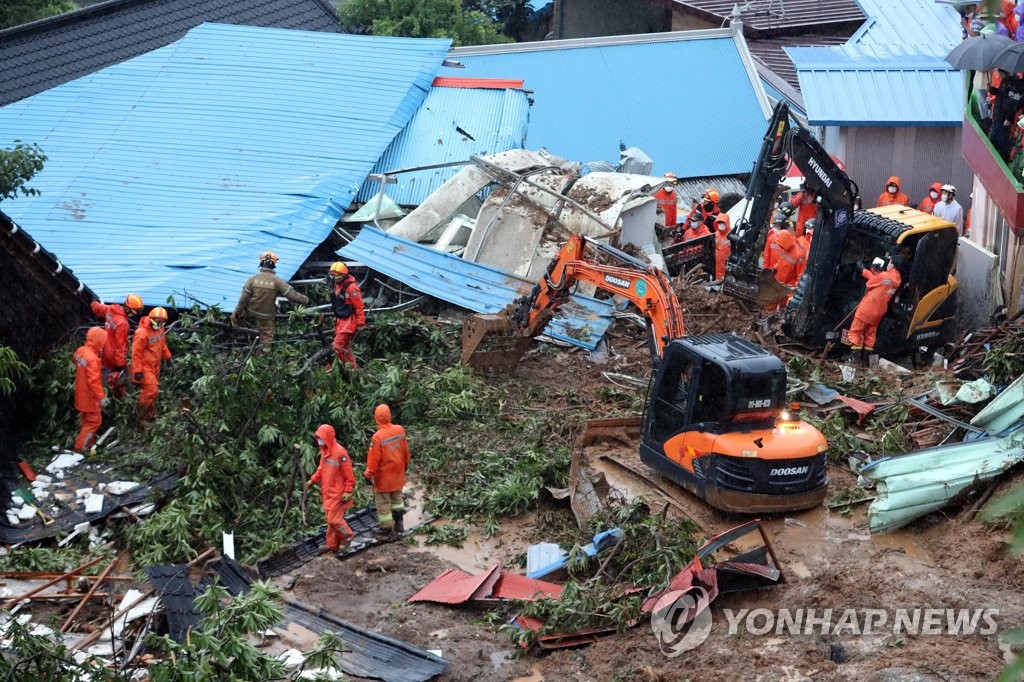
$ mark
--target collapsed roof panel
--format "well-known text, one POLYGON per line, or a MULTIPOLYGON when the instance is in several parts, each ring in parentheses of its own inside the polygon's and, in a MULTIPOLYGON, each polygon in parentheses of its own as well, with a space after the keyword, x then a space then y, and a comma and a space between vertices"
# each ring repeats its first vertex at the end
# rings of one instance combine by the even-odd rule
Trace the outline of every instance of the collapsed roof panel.
MULTIPOLYGON (((397 184, 388 184, 384 191, 401 206, 417 206, 459 171, 459 167, 443 165, 467 160, 474 155, 486 155, 525 147, 530 102, 520 80, 518 88, 488 86, 485 79, 461 79, 474 87, 460 87, 451 83, 457 79, 437 79, 450 85, 432 87, 423 104, 403 130, 393 141, 373 169, 373 175, 395 170, 442 165, 437 167, 396 175, 397 184)), ((380 189, 378 181, 366 180, 357 197, 358 202, 368 202, 380 189)))
POLYGON ((203 24, 173 44, 0 109, 0 146, 10 146, 15 139, 39 143, 49 159, 32 184, 42 194, 4 201, 4 211, 105 300, 120 300, 128 290, 160 303, 173 294, 181 305, 190 296, 208 305, 232 303, 263 250, 272 249, 280 255, 280 274, 288 278, 330 231, 382 153, 421 104, 451 41, 372 37, 211 24, 203 24))
MULTIPOLYGON (((529 294, 533 286, 532 282, 492 267, 466 261, 456 256, 388 234, 374 228, 365 227, 354 240, 337 252, 340 256, 360 262, 421 292, 479 313, 497 313, 517 297, 529 294)), ((611 303, 575 294, 546 328, 547 336, 592 350, 610 326, 612 310, 611 303)))

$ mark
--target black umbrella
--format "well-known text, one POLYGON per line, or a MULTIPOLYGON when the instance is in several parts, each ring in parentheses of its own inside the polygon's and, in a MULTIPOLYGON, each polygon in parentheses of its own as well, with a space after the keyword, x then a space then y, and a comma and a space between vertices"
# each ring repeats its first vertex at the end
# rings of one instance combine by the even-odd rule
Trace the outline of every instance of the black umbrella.
POLYGON ((1024 71, 1024 43, 1013 42, 1010 46, 1004 49, 992 62, 991 68, 997 68, 1002 69, 1012 74, 1024 71))
POLYGON ((993 63, 995 59, 1011 46, 1020 45, 1009 38, 993 32, 966 38, 946 56, 945 60, 958 70, 987 70, 999 65, 993 63))

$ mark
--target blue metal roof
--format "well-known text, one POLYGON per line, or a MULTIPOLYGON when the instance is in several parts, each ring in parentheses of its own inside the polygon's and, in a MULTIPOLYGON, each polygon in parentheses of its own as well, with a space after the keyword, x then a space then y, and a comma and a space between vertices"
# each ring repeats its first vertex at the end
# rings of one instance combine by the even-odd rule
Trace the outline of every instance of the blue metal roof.
POLYGON ((847 45, 842 46, 785 48, 796 68, 805 102, 809 122, 813 125, 833 126, 959 126, 963 117, 963 73, 954 70, 940 57, 914 51, 913 47, 902 50, 897 47, 847 45))
MULTIPOLYGON (((448 87, 432 87, 422 105, 400 134, 395 138, 374 168, 373 173, 469 160, 471 155, 486 155, 524 147, 529 116, 528 93, 515 89, 448 87)), ((386 193, 400 205, 417 206, 458 171, 460 167, 446 167, 397 175, 397 184, 386 187, 386 193)), ((380 190, 380 183, 367 180, 356 198, 365 203, 380 190)))
POLYGON ((246 277, 256 269, 259 253, 270 248, 280 255, 279 273, 289 277, 329 232, 383 152, 420 106, 451 41, 384 38, 204 23, 175 43, 0 109, 0 148, 17 141, 38 142, 49 158, 44 169, 31 183, 42 195, 4 201, 4 211, 105 300, 119 300, 130 290, 155 304, 173 295, 180 306, 195 299, 205 304, 233 305, 246 277))
POLYGON ((941 4, 933 0, 856 0, 867 18, 860 28, 849 40, 847 44, 859 47, 880 46, 902 46, 922 54, 943 57, 963 39, 959 15, 950 4, 941 4))
POLYGON ((466 66, 462 75, 525 79, 525 87, 535 93, 526 146, 532 149, 546 147, 551 153, 581 162, 618 159, 620 141, 645 150, 654 159, 656 176, 671 170, 681 177, 724 175, 750 172, 770 109, 746 47, 728 29, 456 48, 449 55, 466 66))
MULTIPOLYGON (((519 297, 531 293, 533 282, 490 266, 466 261, 456 256, 391 235, 371 227, 364 227, 353 241, 338 251, 338 255, 360 262, 421 292, 479 313, 496 313, 519 297)), ((573 295, 570 302, 562 307, 544 332, 548 336, 592 350, 610 326, 613 309, 611 303, 580 295, 573 295), (589 328, 590 334, 581 333, 589 328)))

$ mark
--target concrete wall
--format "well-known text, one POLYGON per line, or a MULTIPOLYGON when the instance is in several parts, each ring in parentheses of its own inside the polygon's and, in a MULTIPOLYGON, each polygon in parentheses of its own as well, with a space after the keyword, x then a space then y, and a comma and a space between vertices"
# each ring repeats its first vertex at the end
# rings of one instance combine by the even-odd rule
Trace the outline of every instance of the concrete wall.
POLYGON ((971 214, 971 239, 998 256, 1002 293, 1009 316, 1016 315, 1024 306, 1022 284, 1024 277, 1024 239, 1014 234, 1001 215, 995 203, 991 200, 980 181, 975 180, 973 187, 973 208, 971 214))
POLYGON ((957 199, 967 212, 970 207, 970 188, 973 182, 973 174, 961 155, 961 127, 868 127, 841 127, 836 150, 826 143, 826 148, 844 161, 849 175, 858 184, 866 208, 874 206, 890 175, 901 177, 902 189, 915 205, 926 195, 929 186, 934 182, 953 183, 958 189, 957 199))
POLYGON ((607 0, 555 0, 553 24, 557 38, 563 39, 615 35, 637 34, 666 31, 671 28, 671 18, 669 10, 647 0, 618 0, 612 3, 607 0))

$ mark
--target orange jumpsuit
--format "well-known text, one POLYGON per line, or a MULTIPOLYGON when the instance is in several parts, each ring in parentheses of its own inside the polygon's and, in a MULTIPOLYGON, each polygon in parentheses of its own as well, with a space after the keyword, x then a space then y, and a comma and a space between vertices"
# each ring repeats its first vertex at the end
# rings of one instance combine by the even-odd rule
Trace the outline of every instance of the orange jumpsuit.
POLYGON ((715 220, 715 245, 716 265, 715 280, 722 280, 725 276, 728 259, 731 253, 731 244, 728 238, 731 225, 731 219, 727 213, 720 213, 715 220))
POLYGON ((865 269, 861 274, 867 281, 865 294, 855 312, 848 336, 851 349, 856 350, 865 349, 869 351, 873 350, 876 342, 877 329, 887 310, 889 302, 900 286, 901 278, 899 271, 893 267, 878 273, 865 269))
POLYGON ((669 191, 665 186, 654 195, 659 207, 663 210, 665 218, 665 227, 671 229, 677 225, 677 202, 675 190, 669 191))
POLYGON ((818 204, 815 203, 816 195, 812 192, 804 190, 798 193, 791 199, 790 203, 796 210, 796 218, 795 223, 796 229, 795 233, 797 237, 802 237, 804 233, 804 226, 806 221, 816 217, 818 213, 818 204))
POLYGON ((83 452, 95 442, 98 430, 102 424, 101 401, 106 397, 103 385, 100 355, 107 340, 107 333, 102 327, 93 327, 88 330, 85 343, 76 350, 73 357, 75 366, 74 407, 79 412, 80 428, 72 449, 78 452, 83 452))
POLYGON ((793 233, 788 230, 782 230, 777 235, 772 248, 775 252, 774 261, 776 272, 776 281, 791 287, 796 286, 806 264, 806 255, 804 250, 793 233))
POLYGON ((138 405, 137 417, 140 422, 152 421, 155 417, 155 406, 159 389, 159 378, 161 362, 171 358, 171 354, 166 344, 166 328, 153 329, 148 316, 142 318, 133 338, 131 365, 133 381, 141 386, 138 405))
POLYGON ((929 189, 930 192, 934 191, 936 194, 936 200, 931 198, 930 194, 921 200, 917 209, 928 214, 933 213, 934 207, 938 203, 941 192, 941 183, 936 182, 931 185, 929 189))
POLYGON ((776 253, 773 248, 776 239, 780 231, 773 226, 770 230, 766 238, 765 244, 762 256, 763 267, 769 269, 774 269, 775 265, 774 260, 776 253))
POLYGON ((127 363, 127 352, 130 327, 128 317, 123 307, 118 304, 107 305, 97 301, 92 301, 91 306, 92 314, 105 318, 105 328, 107 332, 107 340, 101 356, 101 363, 105 381, 110 387, 113 394, 117 397, 123 397, 126 393, 126 387, 119 381, 126 369, 127 363))
POLYGON ((698 223, 697 228, 689 227, 683 231, 681 241, 685 241, 710 235, 711 233, 703 223, 698 223))
POLYGON ((331 551, 338 551, 343 543, 347 543, 353 539, 355 534, 344 518, 345 512, 353 506, 352 495, 355 485, 355 478, 351 461, 346 449, 336 441, 335 429, 330 424, 321 424, 314 433, 318 441, 320 457, 318 468, 310 478, 310 483, 321 485, 322 503, 327 523, 326 542, 327 548, 331 551))
POLYGON ((365 308, 358 285, 353 276, 349 274, 338 283, 333 285, 333 295, 340 303, 351 309, 347 317, 338 317, 336 312, 335 334, 332 346, 339 361, 345 365, 354 369, 358 367, 355 357, 351 350, 351 346, 355 333, 365 325, 365 308))
POLYGON ((384 404, 376 406, 374 414, 378 429, 371 438, 364 477, 373 482, 375 493, 375 500, 379 523, 384 529, 394 528, 394 513, 402 514, 405 512, 402 490, 405 484, 405 473, 410 460, 410 454, 406 433, 403 427, 391 423, 390 408, 384 404))
POLYGON ((900 178, 897 176, 890 176, 886 184, 886 189, 890 185, 895 185, 897 189, 895 194, 890 194, 887 190, 880 193, 877 204, 877 208, 894 204, 909 205, 909 196, 900 191, 900 178))

